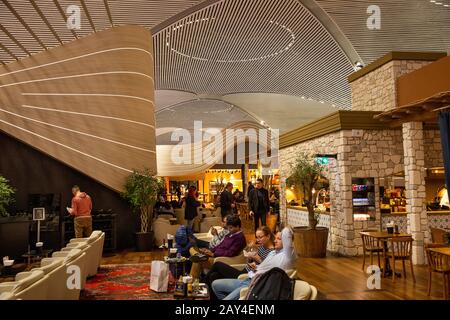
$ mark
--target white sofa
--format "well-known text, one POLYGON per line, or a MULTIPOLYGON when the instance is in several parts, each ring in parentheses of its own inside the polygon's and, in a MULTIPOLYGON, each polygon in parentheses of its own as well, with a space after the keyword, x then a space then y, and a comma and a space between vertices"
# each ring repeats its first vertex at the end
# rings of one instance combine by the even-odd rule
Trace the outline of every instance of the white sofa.
POLYGON ((10 299, 13 297, 14 299, 31 300, 43 300, 47 299, 48 287, 48 278, 42 270, 33 270, 35 271, 23 272, 19 273, 15 276, 15 280, 11 282, 6 282, 0 283, 0 294, 2 294, 2 299, 10 299))

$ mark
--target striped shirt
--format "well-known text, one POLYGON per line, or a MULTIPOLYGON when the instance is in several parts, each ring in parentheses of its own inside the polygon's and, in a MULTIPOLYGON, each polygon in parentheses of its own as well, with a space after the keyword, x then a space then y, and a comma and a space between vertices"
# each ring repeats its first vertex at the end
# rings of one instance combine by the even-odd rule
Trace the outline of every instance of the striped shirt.
MULTIPOLYGON (((259 246, 258 249, 258 255, 261 259, 261 263, 274 249, 275 248, 266 248, 263 246, 259 246)), ((248 263, 245 269, 248 273, 249 272, 253 270, 248 263)), ((259 264, 256 262, 255 260, 256 264, 259 264)))

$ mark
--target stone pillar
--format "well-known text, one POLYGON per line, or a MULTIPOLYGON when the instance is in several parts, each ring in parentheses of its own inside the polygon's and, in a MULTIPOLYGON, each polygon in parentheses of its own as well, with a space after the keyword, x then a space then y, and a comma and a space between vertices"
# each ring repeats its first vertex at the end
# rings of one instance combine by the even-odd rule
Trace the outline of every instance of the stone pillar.
POLYGON ((242 175, 243 187, 244 197, 248 203, 248 182, 251 181, 251 178, 249 174, 249 165, 247 161, 242 167, 242 175))
POLYGON ((286 178, 281 170, 279 171, 280 179, 280 221, 283 225, 287 225, 288 220, 287 217, 287 213, 286 194, 286 178))
POLYGON ((404 123, 402 128, 404 153, 405 175, 405 183, 407 203, 406 209, 408 214, 408 233, 412 234, 414 239, 413 248, 413 264, 425 264, 424 242, 428 234, 428 225, 426 209, 425 171, 424 167, 425 163, 424 150, 424 141, 423 124, 420 122, 404 123))
POLYGON ((331 246, 327 249, 333 252, 338 252, 337 239, 339 237, 338 218, 337 213, 338 193, 340 181, 340 177, 338 169, 337 161, 336 159, 332 159, 329 166, 328 170, 329 174, 327 177, 329 181, 330 185, 330 204, 331 202, 330 211, 330 229, 329 233, 330 241, 331 246))

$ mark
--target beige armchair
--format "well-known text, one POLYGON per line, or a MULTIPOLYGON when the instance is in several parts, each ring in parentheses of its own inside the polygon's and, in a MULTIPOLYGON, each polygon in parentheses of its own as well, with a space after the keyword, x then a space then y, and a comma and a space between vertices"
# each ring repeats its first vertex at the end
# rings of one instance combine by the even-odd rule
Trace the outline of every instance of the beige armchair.
MULTIPOLYGON (((239 300, 245 300, 245 298, 248 292, 249 287, 243 287, 240 292, 240 296, 239 300)), ((290 270, 286 270, 287 275, 292 279, 295 279, 297 274, 297 271, 294 269, 288 269, 290 270)), ((244 280, 248 278, 248 274, 246 273, 238 276, 239 281, 240 280, 244 280)), ((317 294, 317 289, 316 291, 316 296, 317 294)), ((295 294, 294 292, 294 296, 295 298, 295 294)))
MULTIPOLYGON (((73 265, 80 267, 81 277, 81 289, 84 289, 87 276, 87 265, 88 261, 86 252, 79 249, 73 249, 69 251, 60 251, 52 253, 52 258, 62 258, 63 263, 66 267, 73 265)), ((58 294, 61 294, 65 297, 64 300, 75 300, 79 299, 80 290, 68 289, 66 284, 67 280, 68 274, 65 274, 64 277, 65 280, 62 287, 58 288, 62 291, 58 294)))
POLYGON ((296 280, 294 290, 294 296, 293 300, 317 300, 318 291, 317 291, 316 287, 315 287, 304 281, 300 280, 296 280))
POLYGON ((9 282, 0 283, 0 294, 7 293, 3 296, 8 296, 13 295, 15 299, 30 300, 46 300, 48 291, 48 278, 42 270, 33 270, 35 271, 24 272, 18 273, 15 277, 15 281, 9 282))
POLYGON ((16 297, 10 292, 2 292, 4 293, 0 293, 0 301, 5 300, 16 300, 16 297))
POLYGON ((221 207, 216 208, 215 211, 211 214, 214 216, 222 217, 221 216, 221 207))
POLYGON ((174 209, 174 212, 178 222, 178 224, 183 225, 187 224, 186 223, 184 216, 185 216, 185 209, 183 208, 178 208, 174 209))
MULTIPOLYGON (((293 300, 317 300, 317 297, 318 293, 317 288, 304 281, 300 280, 296 280, 295 282, 294 291, 294 295, 293 300)), ((240 299, 238 300, 245 300, 246 296, 248 292, 248 287, 246 287, 241 289, 240 294, 240 299)))
POLYGON ((70 240, 69 244, 61 250, 65 251, 77 248, 82 250, 86 252, 87 258, 87 264, 86 266, 87 276, 92 276, 96 275, 101 262, 105 237, 105 233, 99 230, 94 230, 89 238, 75 238, 70 240), (89 248, 86 247, 88 244, 89 248))
POLYGON ((210 231, 211 227, 216 226, 220 226, 222 222, 221 217, 217 217, 209 216, 211 217, 206 217, 201 220, 200 225, 200 233, 206 233, 210 231))
MULTIPOLYGON (((194 233, 194 235, 197 239, 202 240, 209 242, 213 239, 213 236, 211 232, 211 227, 207 232, 199 233, 194 233)), ((212 226, 217 229, 218 232, 221 232, 223 228, 222 226, 218 225, 216 226, 212 226)))
POLYGON ((221 262, 230 265, 237 265, 246 264, 247 260, 242 251, 241 254, 237 256, 233 257, 217 257, 214 259, 214 263, 219 262, 221 262))
POLYGON ((175 235, 177 230, 181 225, 179 224, 171 225, 169 220, 167 220, 163 218, 158 218, 153 222, 153 226, 155 241, 155 245, 160 247, 163 243, 163 239, 167 239, 167 234, 175 235))
POLYGON ((159 219, 161 219, 159 218, 169 220, 175 217, 172 216, 174 215, 168 214, 160 214, 156 217, 159 219))
POLYGON ((31 271, 39 270, 43 271, 48 278, 48 289, 47 300, 63 300, 65 299, 63 286, 67 285, 66 284, 68 274, 67 273, 67 266, 64 262, 64 258, 43 258, 41 261, 41 267, 32 269, 31 271))

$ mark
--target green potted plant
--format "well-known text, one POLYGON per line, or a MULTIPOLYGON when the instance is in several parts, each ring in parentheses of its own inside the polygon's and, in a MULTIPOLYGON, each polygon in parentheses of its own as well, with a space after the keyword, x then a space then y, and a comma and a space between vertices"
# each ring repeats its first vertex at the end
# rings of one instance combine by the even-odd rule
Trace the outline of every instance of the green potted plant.
POLYGON ((287 180, 288 185, 294 185, 304 194, 304 200, 308 213, 309 226, 305 227, 298 227, 294 228, 295 245, 298 255, 304 257, 325 257, 328 237, 328 228, 322 227, 317 227, 319 220, 319 213, 316 212, 315 207, 317 192, 314 191, 319 189, 323 186, 320 180, 323 176, 323 166, 316 162, 313 156, 302 153, 297 156, 294 162, 290 164, 291 168, 291 175, 287 180))
POLYGON ((2 176, 0 176, 0 216, 4 217, 8 216, 8 214, 6 210, 6 207, 14 202, 14 198, 15 190, 9 185, 9 181, 5 178, 2 176))
POLYGON ((154 176, 148 168, 140 171, 134 170, 133 172, 126 180, 122 197, 130 203, 134 211, 138 212, 140 216, 140 232, 136 232, 136 247, 138 252, 149 251, 153 248, 154 238, 154 234, 152 230, 153 213, 153 209, 157 199, 158 193, 164 186, 162 180, 154 176))

